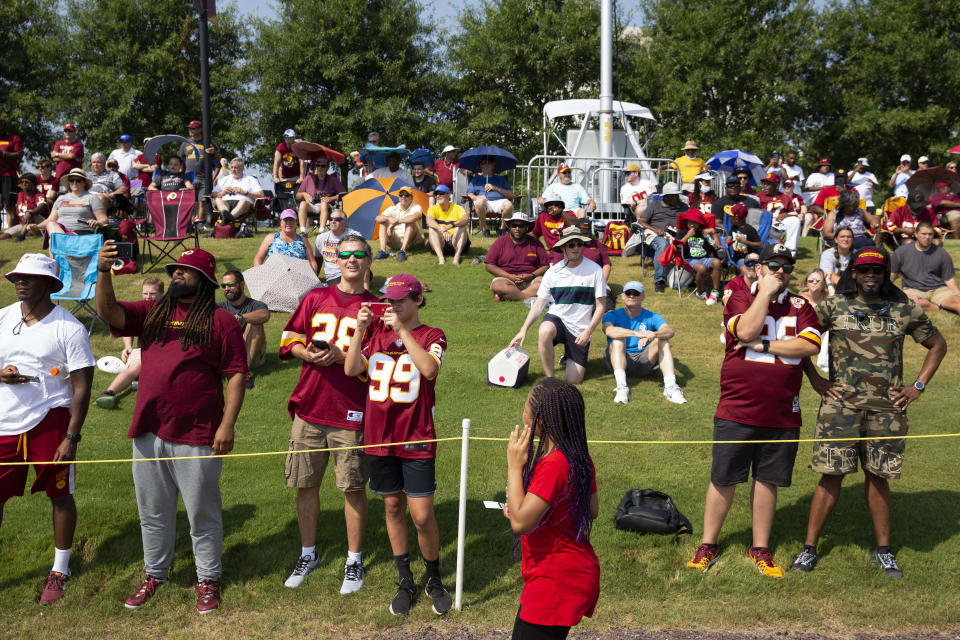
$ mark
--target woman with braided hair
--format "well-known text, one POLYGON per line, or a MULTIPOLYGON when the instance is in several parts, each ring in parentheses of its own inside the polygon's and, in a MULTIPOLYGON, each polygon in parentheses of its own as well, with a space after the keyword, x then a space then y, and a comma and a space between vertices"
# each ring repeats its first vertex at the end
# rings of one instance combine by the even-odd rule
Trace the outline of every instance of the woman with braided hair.
POLYGON ((508 472, 507 501, 504 511, 522 548, 522 574, 524 585, 512 636, 513 640, 565 639, 572 626, 578 624, 583 616, 591 617, 599 596, 599 563, 589 540, 592 523, 599 513, 594 467, 587 448, 583 398, 575 386, 552 378, 545 378, 532 388, 525 402, 522 431, 519 425, 512 431, 507 450, 508 472), (538 445, 534 446, 533 435, 539 436, 538 445))

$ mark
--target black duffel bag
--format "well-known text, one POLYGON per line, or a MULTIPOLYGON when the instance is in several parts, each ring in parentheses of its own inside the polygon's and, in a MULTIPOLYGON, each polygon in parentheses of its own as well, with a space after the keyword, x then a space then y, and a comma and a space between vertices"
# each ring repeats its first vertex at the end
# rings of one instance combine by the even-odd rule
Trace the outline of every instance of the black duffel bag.
POLYGON ((670 497, 665 493, 650 489, 631 489, 625 495, 618 506, 615 521, 615 528, 642 533, 673 534, 692 533, 692 528, 688 519, 678 510, 670 497))

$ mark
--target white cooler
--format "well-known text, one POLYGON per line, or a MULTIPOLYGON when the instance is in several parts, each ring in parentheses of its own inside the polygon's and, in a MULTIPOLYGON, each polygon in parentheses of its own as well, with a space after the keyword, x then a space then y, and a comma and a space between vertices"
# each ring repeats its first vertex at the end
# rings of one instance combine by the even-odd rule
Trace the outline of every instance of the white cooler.
POLYGON ((488 386, 494 386, 512 388, 518 388, 524 383, 527 376, 530 359, 529 355, 519 347, 515 346, 506 348, 494 356, 488 364, 488 386))

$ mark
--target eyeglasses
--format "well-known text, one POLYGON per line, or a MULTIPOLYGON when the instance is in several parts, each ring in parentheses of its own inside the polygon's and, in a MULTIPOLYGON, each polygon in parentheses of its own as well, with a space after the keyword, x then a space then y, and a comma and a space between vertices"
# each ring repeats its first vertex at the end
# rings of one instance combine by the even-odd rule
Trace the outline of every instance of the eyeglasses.
POLYGON ((631 290, 632 291, 624 291, 623 294, 626 297, 639 297, 644 294, 639 292, 631 290))
POLYGON ((757 261, 752 260, 750 261, 745 261, 743 265, 749 267, 753 268, 757 267, 760 263, 757 261))
POLYGON ((67 182, 71 184, 76 183, 84 183, 85 181, 84 179, 80 178, 69 178, 67 182))
POLYGON ((789 263, 783 263, 775 261, 770 261, 763 264, 771 271, 775 272, 781 269, 781 267, 786 274, 792 273, 794 269, 794 265, 789 263))
POLYGON ((880 265, 862 265, 854 268, 854 271, 860 274, 865 275, 884 275, 885 271, 884 267, 880 265))
POLYGON ((563 245, 564 248, 580 248, 584 246, 584 243, 580 241, 571 241, 563 245))
POLYGON ((370 255, 367 251, 363 250, 354 250, 352 251, 342 251, 337 254, 339 259, 347 260, 352 256, 360 259, 368 257, 370 255))
POLYGON ((343 221, 346 219, 343 217, 337 216, 335 217, 330 217, 327 219, 331 222, 343 221))
POLYGON ((220 286, 223 289, 233 288, 241 286, 242 282, 222 282, 220 286))

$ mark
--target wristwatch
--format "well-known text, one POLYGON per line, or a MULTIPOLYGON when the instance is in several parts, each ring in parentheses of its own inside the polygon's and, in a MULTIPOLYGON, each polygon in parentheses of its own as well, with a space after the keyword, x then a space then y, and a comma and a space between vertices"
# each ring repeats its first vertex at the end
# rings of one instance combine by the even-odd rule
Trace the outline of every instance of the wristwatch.
POLYGON ((244 326, 246 322, 243 316, 243 314, 238 312, 235 316, 237 320, 240 324, 242 326, 244 326))
POLYGON ((82 437, 80 433, 75 434, 67 433, 66 432, 65 437, 75 443, 79 443, 81 441, 82 437))
POLYGON ((913 387, 921 393, 924 392, 926 386, 925 383, 924 383, 919 380, 918 380, 913 383, 913 387))
POLYGON ((769 353, 770 344, 770 340, 766 339, 762 339, 762 353, 769 353))

